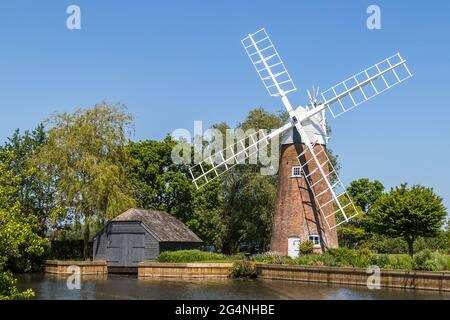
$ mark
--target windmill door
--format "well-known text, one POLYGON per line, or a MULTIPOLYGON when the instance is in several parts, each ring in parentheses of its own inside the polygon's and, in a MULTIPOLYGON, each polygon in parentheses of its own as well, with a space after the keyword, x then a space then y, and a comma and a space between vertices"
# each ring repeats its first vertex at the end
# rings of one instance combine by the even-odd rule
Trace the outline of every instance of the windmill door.
POLYGON ((144 234, 137 234, 113 233, 108 235, 107 254, 107 262, 108 266, 115 267, 137 267, 137 263, 144 261, 144 234))
POLYGON ((299 255, 299 250, 300 238, 298 237, 289 237, 288 240, 288 256, 290 256, 292 258, 297 258, 299 255))

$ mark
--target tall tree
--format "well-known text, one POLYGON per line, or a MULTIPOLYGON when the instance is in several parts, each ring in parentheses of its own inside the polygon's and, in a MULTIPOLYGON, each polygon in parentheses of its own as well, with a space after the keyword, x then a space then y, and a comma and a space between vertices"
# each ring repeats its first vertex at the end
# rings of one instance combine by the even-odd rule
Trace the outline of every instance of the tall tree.
MULTIPOLYGON (((224 222, 221 234, 222 251, 226 253, 233 253, 239 250, 239 245, 245 243, 256 243, 262 250, 267 249, 270 242, 273 218, 275 210, 276 188, 276 175, 261 175, 260 171, 262 164, 254 164, 238 165, 227 174, 222 185, 224 198, 223 206, 220 213, 222 222, 224 222)), ((285 117, 283 113, 272 114, 261 108, 257 108, 250 111, 247 117, 243 122, 239 123, 237 128, 246 131, 252 129, 255 131, 262 129, 275 129, 283 125, 285 121, 285 117)), ((221 124, 221 131, 229 127, 227 125, 221 124)), ((272 150, 269 146, 267 150, 272 150)))
POLYGON ((29 161, 47 141, 47 136, 43 124, 39 124, 37 128, 30 132, 28 130, 21 134, 18 128, 7 141, 2 149, 14 153, 14 158, 9 164, 9 169, 16 178, 16 182, 18 191, 15 195, 16 200, 20 202, 23 213, 36 215, 39 219, 39 228, 41 236, 45 234, 49 215, 54 207, 54 184, 50 181, 43 181, 39 179, 38 172, 34 167, 30 166, 29 161))
POLYGON ((37 217, 31 214, 23 214, 20 203, 14 200, 18 191, 16 184, 18 178, 8 169, 12 161, 14 161, 14 155, 10 152, 0 151, 0 299, 23 298, 27 298, 33 296, 33 292, 29 290, 20 293, 16 286, 16 281, 11 272, 5 269, 8 263, 12 259, 16 259, 26 254, 42 255, 47 241, 37 234, 37 217))
POLYGON ((221 219, 224 223, 221 236, 222 251, 226 253, 233 253, 239 250, 239 245, 245 243, 252 244, 257 244, 262 251, 269 248, 273 218, 275 210, 276 188, 276 176, 264 176, 260 174, 258 166, 240 166, 235 168, 229 173, 224 186, 224 200, 221 212, 221 219))
POLYGON ((365 177, 351 182, 347 190, 348 194, 352 199, 360 212, 359 215, 347 223, 342 225, 338 229, 339 245, 351 248, 356 248, 372 236, 368 231, 367 221, 366 223, 365 215, 371 208, 373 204, 383 193, 384 187, 382 183, 377 180, 371 181, 365 177))
POLYGON ((419 236, 426 237, 431 237, 436 236, 440 228, 444 224, 447 214, 446 209, 443 204, 442 198, 436 195, 431 188, 415 185, 409 189, 406 183, 405 183, 397 187, 393 188, 390 192, 379 197, 372 207, 367 216, 368 221, 372 230, 380 234, 392 237, 402 237, 408 245, 408 252, 411 257, 414 252, 413 246, 415 241, 419 236))
POLYGON ((47 122, 51 127, 48 132, 48 140, 35 156, 32 162, 35 168, 39 170, 41 177, 44 181, 56 181, 56 200, 59 207, 52 212, 54 218, 60 218, 64 219, 72 217, 77 221, 82 221, 84 228, 84 256, 88 257, 88 244, 90 237, 90 224, 97 219, 101 220, 111 218, 123 211, 135 205, 127 175, 127 168, 130 163, 130 159, 127 149, 128 137, 132 131, 132 116, 126 112, 126 107, 121 104, 111 105, 104 102, 89 109, 79 109, 72 113, 63 113, 52 116, 47 122))

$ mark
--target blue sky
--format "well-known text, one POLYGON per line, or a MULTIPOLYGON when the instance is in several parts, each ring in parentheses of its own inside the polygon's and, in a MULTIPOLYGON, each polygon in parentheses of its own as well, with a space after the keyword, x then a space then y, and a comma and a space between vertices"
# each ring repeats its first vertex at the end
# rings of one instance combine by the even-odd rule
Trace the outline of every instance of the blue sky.
POLYGON ((111 102, 123 101, 135 117, 136 129, 135 139, 160 139, 177 128, 193 129, 193 120, 203 120, 205 125, 225 121, 232 125, 244 119, 250 108, 261 106, 270 111, 282 110, 279 99, 270 97, 260 82, 239 42, 246 34, 265 27, 271 36, 299 90, 290 96, 293 104, 306 104, 306 88, 317 85, 324 89, 399 51, 407 61, 414 77, 335 120, 329 120, 334 132, 330 145, 338 155, 342 164, 341 177, 345 183, 361 177, 380 180, 389 188, 402 182, 417 183, 432 187, 450 206, 450 170, 447 162, 450 158, 450 109, 448 105, 450 58, 450 1, 429 1, 426 5, 411 1, 253 1, 143 1, 70 0, 37 1, 7 0, 0 2, 0 140, 4 141, 15 128, 30 129, 54 112, 71 111, 78 107, 87 107, 106 99, 111 102), (66 29, 66 8, 71 4, 80 5, 82 14, 82 30, 66 29), (382 30, 368 30, 366 26, 368 4, 377 4, 381 7, 382 30))

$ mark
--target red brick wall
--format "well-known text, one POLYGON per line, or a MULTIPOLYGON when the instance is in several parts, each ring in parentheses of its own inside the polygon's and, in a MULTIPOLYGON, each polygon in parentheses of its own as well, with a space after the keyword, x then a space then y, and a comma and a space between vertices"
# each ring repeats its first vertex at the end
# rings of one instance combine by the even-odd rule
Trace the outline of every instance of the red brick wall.
MULTIPOLYGON (((316 250, 320 252, 329 248, 334 248, 338 247, 337 235, 336 230, 330 230, 325 222, 316 205, 307 183, 304 177, 292 178, 292 167, 299 166, 297 156, 304 151, 305 145, 297 143, 283 145, 281 151, 278 182, 276 210, 273 225, 271 241, 271 251, 287 254, 288 248, 288 238, 294 236, 299 237, 301 242, 308 240, 308 235, 319 235, 322 243, 321 248, 316 250)), ((331 192, 325 192, 319 199, 321 203, 325 203, 331 199, 331 192)), ((317 195, 324 189, 326 185, 325 181, 321 181, 314 188, 317 195)), ((333 213, 333 202, 321 209, 325 215, 333 213)), ((321 176, 319 172, 312 175, 313 183, 319 180, 321 176)), ((323 153, 318 156, 320 163, 326 162, 326 155, 323 153)), ((310 172, 316 168, 312 161, 308 163, 310 172)), ((319 153, 321 146, 316 145, 316 153, 319 153)), ((328 221, 333 225, 334 217, 332 216, 328 221)))

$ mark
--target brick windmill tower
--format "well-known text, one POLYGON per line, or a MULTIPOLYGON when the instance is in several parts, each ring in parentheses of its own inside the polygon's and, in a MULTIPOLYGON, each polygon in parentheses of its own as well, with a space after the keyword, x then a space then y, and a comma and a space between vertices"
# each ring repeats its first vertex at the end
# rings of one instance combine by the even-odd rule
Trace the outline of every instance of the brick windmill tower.
MULTIPOLYGON (((327 191, 327 186, 314 164, 309 162, 309 167, 302 168, 302 164, 312 159, 306 159, 308 147, 303 143, 300 135, 295 127, 286 131, 282 136, 277 188, 277 200, 271 239, 271 251, 278 252, 294 257, 299 255, 299 243, 306 241, 312 241, 314 245, 314 252, 319 253, 329 248, 338 248, 337 229, 325 227, 329 224, 336 225, 331 192, 327 191), (318 208, 313 194, 320 195, 324 204, 323 208, 318 208), (329 216, 328 220, 324 222, 324 216, 329 216), (314 193, 310 192, 313 185, 314 193)), ((333 175, 333 169, 326 152, 326 145, 328 140, 325 117, 325 111, 317 114, 304 123, 304 130, 310 141, 315 141, 314 149, 319 163, 324 163, 323 168, 325 175, 329 175, 330 179, 337 180, 333 175)), ((312 93, 308 91, 310 103, 306 108, 310 110, 318 106, 318 89, 313 88, 312 93)), ((303 108, 297 111, 302 112, 303 108)))
POLYGON ((407 79, 412 76, 403 58, 398 53, 356 74, 319 94, 315 91, 309 95, 310 103, 305 107, 292 107, 287 94, 297 90, 286 68, 264 28, 256 32, 248 35, 241 41, 261 80, 271 96, 280 98, 289 115, 289 122, 270 133, 261 131, 241 140, 195 165, 190 168, 193 183, 199 188, 224 174, 237 164, 243 164, 247 158, 255 155, 273 139, 281 135, 282 141, 278 185, 278 193, 271 242, 271 250, 292 256, 298 255, 298 246, 301 241, 313 240, 317 253, 337 246, 336 227, 348 221, 358 213, 327 155, 326 150, 325 110, 329 110, 330 114, 335 118, 407 79))

